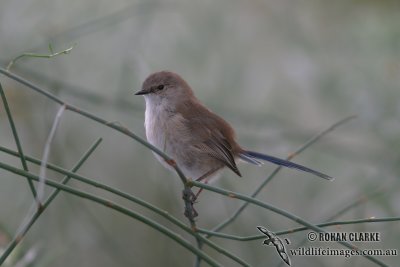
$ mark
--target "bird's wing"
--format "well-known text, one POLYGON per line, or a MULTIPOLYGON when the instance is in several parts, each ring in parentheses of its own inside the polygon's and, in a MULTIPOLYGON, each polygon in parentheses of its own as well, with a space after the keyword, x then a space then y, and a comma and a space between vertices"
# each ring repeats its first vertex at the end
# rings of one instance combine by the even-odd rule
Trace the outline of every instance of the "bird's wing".
POLYGON ((241 176, 240 172, 237 167, 234 157, 231 145, 229 143, 225 137, 224 139, 224 137, 219 130, 215 130, 210 136, 210 137, 203 141, 203 143, 207 152, 213 157, 221 161, 222 162, 233 171, 238 175, 241 176))
POLYGON ((235 149, 234 132, 227 122, 200 104, 196 109, 192 109, 182 113, 183 117, 184 117, 189 131, 193 133, 193 146, 203 151, 221 162, 228 167, 238 175, 242 176, 235 162, 235 149))

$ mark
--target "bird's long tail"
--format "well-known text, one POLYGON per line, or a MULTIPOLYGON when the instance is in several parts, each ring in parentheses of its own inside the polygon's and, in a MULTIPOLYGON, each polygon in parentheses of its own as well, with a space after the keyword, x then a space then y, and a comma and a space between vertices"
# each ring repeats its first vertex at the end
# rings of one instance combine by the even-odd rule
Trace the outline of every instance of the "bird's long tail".
POLYGON ((262 160, 270 162, 280 166, 282 166, 295 169, 313 174, 319 177, 329 180, 333 180, 333 178, 327 175, 309 168, 289 161, 272 156, 256 152, 243 150, 239 155, 240 158, 245 161, 256 165, 261 165, 261 162, 257 160, 262 160))

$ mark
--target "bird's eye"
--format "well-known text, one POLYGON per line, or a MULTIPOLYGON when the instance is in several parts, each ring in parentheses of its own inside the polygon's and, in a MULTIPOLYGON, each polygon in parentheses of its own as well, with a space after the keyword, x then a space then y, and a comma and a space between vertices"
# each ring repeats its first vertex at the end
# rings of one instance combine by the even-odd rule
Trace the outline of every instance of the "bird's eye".
POLYGON ((164 85, 160 84, 162 85, 158 85, 157 88, 159 90, 163 90, 164 89, 164 85))

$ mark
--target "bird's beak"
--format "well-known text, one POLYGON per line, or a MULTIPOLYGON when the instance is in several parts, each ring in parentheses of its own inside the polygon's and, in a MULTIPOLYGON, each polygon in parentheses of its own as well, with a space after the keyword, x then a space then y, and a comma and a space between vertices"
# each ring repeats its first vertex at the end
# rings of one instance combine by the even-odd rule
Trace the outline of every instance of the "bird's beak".
POLYGON ((149 93, 150 92, 143 90, 141 90, 137 92, 136 91, 135 95, 144 95, 149 93))

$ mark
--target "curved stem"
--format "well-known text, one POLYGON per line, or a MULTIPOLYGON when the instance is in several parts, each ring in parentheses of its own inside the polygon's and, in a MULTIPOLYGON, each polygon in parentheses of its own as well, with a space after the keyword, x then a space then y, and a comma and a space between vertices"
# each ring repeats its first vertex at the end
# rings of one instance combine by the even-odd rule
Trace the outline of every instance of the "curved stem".
MULTIPOLYGON (((236 192, 230 191, 215 187, 195 181, 192 181, 191 184, 196 187, 201 188, 223 195, 227 196, 231 198, 237 198, 272 211, 283 216, 288 218, 293 221, 297 222, 317 232, 326 232, 322 228, 310 223, 299 217, 293 214, 269 204, 266 203, 245 195, 236 192)), ((374 257, 367 255, 362 256, 366 258, 380 266, 386 267, 387 265, 381 261, 374 257)), ((343 241, 338 241, 336 242, 351 249, 360 250, 359 248, 347 242, 343 241)))
MULTIPOLYGON (((22 166, 25 171, 29 171, 25 158, 21 143, 19 139, 16 127, 14 123, 13 119, 7 100, 3 89, 1 83, 0 84, 0 93, 4 106, 9 122, 13 135, 18 151, 20 156, 19 157, 21 161, 22 166)), ((28 180, 28 183, 34 197, 36 200, 37 193, 35 188, 31 180, 28 180)), ((40 203, 38 203, 38 206, 40 206, 40 203)))
MULTIPOLYGON (((353 115, 340 120, 327 128, 310 139, 304 144, 300 147, 294 152, 289 155, 286 159, 290 160, 302 152, 320 139, 325 135, 332 131, 337 127, 343 124, 356 117, 357 116, 353 115)), ((235 220, 243 211, 249 204, 248 202, 245 202, 229 217, 220 223, 211 230, 213 232, 217 232, 223 229, 235 220)), ((259 185, 251 195, 251 197, 256 197, 261 191, 277 174, 282 168, 281 166, 276 167, 274 171, 259 185)), ((211 236, 207 236, 208 238, 211 236)))
MULTIPOLYGON (((102 198, 86 192, 55 182, 51 180, 46 180, 45 183, 46 184, 82 198, 84 198, 100 204, 106 207, 117 211, 123 214, 142 222, 147 225, 160 232, 164 234, 173 240, 196 255, 199 255, 201 258, 212 266, 222 266, 201 250, 197 248, 184 239, 178 234, 149 218, 131 210, 106 199, 102 198)), ((0 168, 8 171, 18 175, 18 176, 25 177, 31 179, 35 181, 39 181, 41 179, 37 176, 4 163, 0 162, 0 168)))

